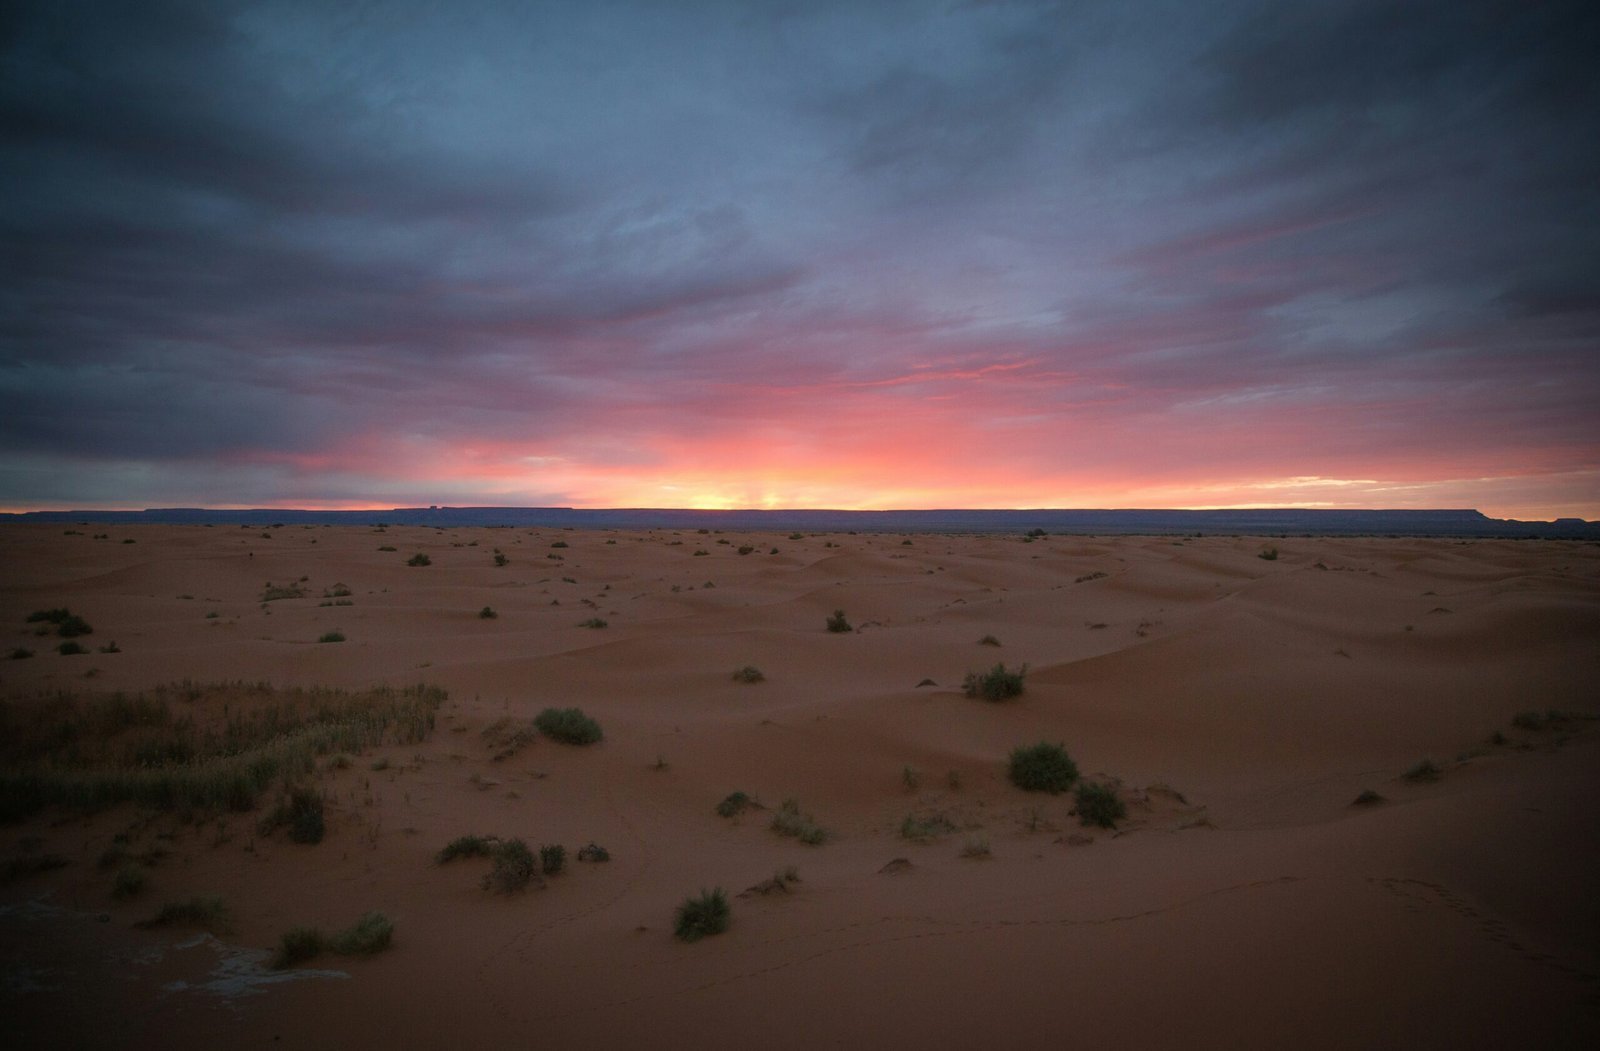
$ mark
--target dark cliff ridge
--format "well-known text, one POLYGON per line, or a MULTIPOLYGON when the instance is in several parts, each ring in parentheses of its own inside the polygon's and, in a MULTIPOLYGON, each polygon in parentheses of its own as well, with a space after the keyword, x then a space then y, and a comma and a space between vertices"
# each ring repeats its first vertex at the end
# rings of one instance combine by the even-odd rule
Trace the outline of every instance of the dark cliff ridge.
POLYGON ((441 527, 492 526, 597 529, 715 529, 778 532, 886 532, 1023 533, 1037 529, 1060 534, 1113 534, 1380 535, 1600 539, 1600 523, 1569 517, 1546 522, 1493 519, 1471 509, 1412 510, 1252 509, 1204 510, 1162 509, 962 509, 871 511, 809 510, 705 510, 662 508, 579 509, 555 507, 441 507, 330 511, 283 509, 241 509, 167 508, 117 511, 95 510, 43 511, 0 515, 0 520, 14 522, 221 525, 421 525, 441 527))

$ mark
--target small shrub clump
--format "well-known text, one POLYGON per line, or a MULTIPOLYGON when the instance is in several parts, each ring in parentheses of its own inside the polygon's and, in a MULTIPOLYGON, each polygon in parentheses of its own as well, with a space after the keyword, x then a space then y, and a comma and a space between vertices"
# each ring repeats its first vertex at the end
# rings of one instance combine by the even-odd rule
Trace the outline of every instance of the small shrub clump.
POLYGON ((483 882, 485 888, 507 894, 524 889, 535 878, 536 862, 534 855, 521 839, 512 839, 499 842, 495 845, 492 855, 493 867, 483 882))
POLYGON ((917 842, 925 842, 956 831, 956 826, 942 814, 935 814, 920 816, 908 814, 903 821, 899 832, 903 838, 917 842))
POLYGON ((1126 807, 1112 785, 1084 782, 1076 788, 1076 809, 1081 825, 1115 829, 1116 822, 1126 817, 1126 807))
POLYGON ((577 851, 577 860, 582 863, 589 862, 601 863, 610 861, 609 851, 601 845, 592 842, 577 851))
POLYGON ((562 844, 542 845, 539 852, 541 872, 545 875, 553 875, 559 873, 564 867, 566 852, 562 844))
POLYGON ((342 632, 336 631, 330 631, 321 635, 318 640, 319 643, 337 643, 346 641, 346 637, 342 632))
POLYGON ((750 665, 746 665, 736 670, 731 677, 736 681, 744 683, 758 683, 765 680, 765 676, 760 669, 750 665))
POLYGON ((608 627, 608 622, 601 618, 596 617, 581 622, 578 626, 591 629, 603 629, 608 627))
POLYGON ((1263 549, 1259 552, 1258 557, 1264 560, 1271 561, 1276 561, 1279 557, 1279 552, 1277 548, 1269 546, 1263 549))
POLYGON ((827 630, 831 633, 848 633, 854 630, 842 609, 837 609, 826 621, 827 630))
POLYGON ((261 834, 266 835, 285 825, 289 826, 289 838, 295 843, 320 844, 325 832, 322 796, 312 788, 295 787, 287 798, 259 823, 261 834))
POLYGON ((711 891, 702 891, 699 897, 685 899, 676 910, 674 926, 676 937, 686 942, 694 942, 706 936, 722 933, 729 927, 731 912, 726 895, 722 888, 718 887, 711 891))
POLYGON ((88 654, 89 650, 74 640, 69 639, 59 644, 57 650, 60 655, 66 656, 88 654))
POLYGON ((221 896, 197 896, 186 900, 165 903, 155 916, 137 925, 143 928, 153 928, 179 925, 200 927, 216 933, 227 931, 229 924, 229 911, 221 896))
POLYGON ((135 897, 144 890, 148 879, 148 872, 142 866, 130 863, 120 868, 114 879, 112 890, 113 896, 120 899, 135 897))
POLYGON ((405 563, 409 566, 420 567, 431 565, 431 559, 428 555, 421 553, 416 553, 405 563))
POLYGON ((477 615, 479 619, 497 619, 498 613, 491 607, 487 605, 481 609, 477 615))
POLYGON ((1027 791, 1043 791, 1056 794, 1069 790, 1079 774, 1076 765, 1060 744, 1040 742, 1032 746, 1018 747, 1010 754, 1008 771, 1011 782, 1027 791))
POLYGON ((819 845, 826 840, 827 834, 815 821, 811 815, 801 813, 797 800, 789 799, 784 801, 774 816, 770 828, 781 835, 797 839, 806 845, 819 845))
POLYGON ((1432 782, 1438 780, 1442 772, 1438 766, 1430 759, 1425 758, 1410 768, 1402 775, 1405 780, 1416 783, 1432 782))
POLYGON ((1027 670, 1027 664, 1015 670, 1008 670, 1003 663, 998 663, 987 672, 968 672, 962 684, 966 697, 998 701, 1013 698, 1024 693, 1024 680, 1027 670))
POLYGON ((494 852, 497 841, 495 838, 475 835, 464 835, 453 840, 436 854, 436 860, 440 865, 461 857, 490 857, 494 852))
POLYGON ((716 807, 717 815, 730 818, 740 813, 753 805, 753 800, 744 791, 735 791, 723 799, 716 807))
POLYGON ((564 709, 546 708, 535 717, 534 724, 545 735, 563 743, 578 745, 589 745, 603 740, 603 732, 599 723, 587 715, 578 707, 564 709))

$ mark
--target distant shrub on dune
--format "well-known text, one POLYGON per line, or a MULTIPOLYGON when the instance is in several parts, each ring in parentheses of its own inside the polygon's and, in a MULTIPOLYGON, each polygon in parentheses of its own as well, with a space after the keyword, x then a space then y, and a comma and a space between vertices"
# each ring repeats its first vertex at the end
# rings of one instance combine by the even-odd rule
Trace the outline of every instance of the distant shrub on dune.
POLYGON ((444 864, 462 857, 491 857, 499 840, 494 837, 487 837, 469 834, 458 837, 450 842, 435 855, 436 863, 444 864))
POLYGON ((536 878, 536 861, 532 852, 521 839, 512 839, 497 843, 492 854, 493 864, 491 871, 484 879, 483 884, 486 889, 508 894, 524 889, 536 878))
POLYGON ((16 660, 27 659, 31 658, 35 655, 33 651, 23 647, 16 647, 11 650, 9 654, 9 659, 16 660))
POLYGON ((837 609, 826 621, 827 631, 831 633, 848 633, 854 630, 842 609, 837 609))
POLYGON ((784 801, 774 816, 770 826, 772 830, 783 836, 794 838, 808 845, 819 845, 826 840, 827 834, 815 821, 811 815, 802 813, 796 800, 790 799, 784 801))
POLYGON ((510 560, 503 552, 495 551, 493 557, 493 562, 496 567, 503 567, 509 564, 510 560))
POLYGON ((685 899, 676 910, 674 921, 675 937, 686 942, 694 942, 706 936, 722 933, 728 928, 731 918, 731 911, 724 890, 719 887, 711 891, 702 890, 699 896, 685 899))
POLYGON ((85 647, 73 640, 69 640, 61 642, 57 648, 59 654, 65 656, 86 654, 91 652, 85 647))
POLYGON ((336 631, 331 631, 323 634, 316 640, 320 643, 337 643, 346 641, 346 637, 342 632, 336 631))
POLYGON ((288 826, 290 839, 295 843, 313 844, 320 843, 325 832, 323 797, 314 788, 296 787, 290 791, 290 795, 260 822, 260 833, 267 836, 281 826, 288 826))
POLYGON ((494 619, 498 618, 498 613, 491 607, 486 605, 479 611, 477 615, 479 619, 494 619))
POLYGON ((997 637, 991 634, 982 637, 978 642, 979 645, 983 645, 997 647, 1002 646, 997 637))
POLYGON ((992 701, 1003 700, 1018 696, 1024 692, 1024 680, 1027 670, 1026 663, 1016 670, 1008 670, 1002 662, 986 672, 968 672, 962 685, 965 695, 970 698, 981 698, 992 701))
POLYGON ((1032 746, 1018 747, 1009 756, 1008 775, 1013 783, 1026 791, 1043 791, 1056 794, 1069 790, 1078 775, 1077 767, 1060 744, 1041 742, 1032 746))
POLYGON ((1275 547, 1270 546, 1263 549, 1259 552, 1258 557, 1264 560, 1273 561, 1279 559, 1279 550, 1275 547))
POLYGON ((1113 786, 1086 782, 1079 785, 1076 792, 1076 809, 1082 825, 1114 828, 1117 821, 1126 818, 1126 807, 1113 786))
POLYGON ((542 845, 539 852, 541 872, 545 875, 553 875, 559 873, 564 867, 566 852, 564 846, 560 844, 542 845))
POLYGON ((1428 758, 1424 758, 1407 770, 1402 776, 1405 780, 1415 783, 1423 783, 1437 781, 1441 775, 1442 771, 1434 761, 1428 758))
POLYGON ((417 567, 427 566, 431 565, 431 559, 428 555, 421 553, 417 553, 407 560, 407 565, 417 567))
POLYGON ((608 627, 608 622, 601 618, 590 618, 580 623, 578 626, 596 630, 608 627))
POLYGON ((578 707, 564 709, 546 708, 535 717, 534 724, 544 734, 563 743, 585 745, 596 743, 603 739, 603 732, 599 723, 587 715, 578 707))
POLYGON ((722 817, 733 817, 753 805, 753 800, 744 791, 735 791, 723 799, 716 807, 716 812, 722 817))
POLYGON ((765 675, 757 668, 749 664, 736 670, 732 676, 735 681, 746 683, 758 683, 764 681, 765 675))

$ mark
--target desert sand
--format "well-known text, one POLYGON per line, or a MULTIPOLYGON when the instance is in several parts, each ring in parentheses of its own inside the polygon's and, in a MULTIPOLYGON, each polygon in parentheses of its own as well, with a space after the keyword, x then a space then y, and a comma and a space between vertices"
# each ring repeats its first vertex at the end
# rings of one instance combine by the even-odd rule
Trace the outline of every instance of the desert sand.
POLYGON ((378 746, 318 769, 327 833, 315 846, 259 830, 263 811, 186 814, 53 807, 0 829, 0 861, 52 853, 66 864, 0 883, 0 1024, 7 1047, 757 1047, 1464 1048, 1600 1046, 1600 641, 1600 544, 1371 538, 785 535, 496 529, 106 526, 0 530, 0 629, 32 658, 0 659, 0 695, 17 711, 64 692, 87 700, 183 680, 353 688, 428 682, 449 692, 426 741, 378 746), (1012 748, 1060 741, 1088 780, 1117 785, 1129 812, 1114 830, 1080 825, 1071 794, 1024 793, 1006 778, 1012 748), (443 845, 466 833, 565 845, 568 864, 541 887, 501 895, 484 888, 485 859, 434 860, 443 845), (284 971, 267 966, 283 932, 300 925, 340 929, 372 909, 394 922, 393 945, 370 958, 329 955, 284 971), (605 740, 583 748, 542 738, 507 746, 503 734, 547 707, 573 706, 600 721, 605 740), (727 931, 689 944, 673 937, 674 908, 686 897, 720 885, 733 906, 727 931), (213 893, 228 902, 228 931, 136 927, 164 903, 213 893), (93 625, 84 655, 62 656, 28 614, 64 605, 93 625), (1027 667, 1024 694, 998 703, 963 695, 964 675, 999 663, 1027 667), (149 885, 122 899, 98 859, 117 843, 149 855, 149 885), (768 827, 783 800, 794 799, 828 837, 809 846, 768 827), (943 818, 950 830, 915 841, 901 835, 906 817, 943 818), (761 804, 729 819, 715 806, 737 790, 761 804), (609 850, 607 863, 574 860, 590 841, 609 850), (1403 776, 1425 758, 1440 771, 1430 782, 1403 776), (792 865, 799 880, 746 893, 792 865), (268 583, 305 593, 263 603, 268 583), (855 630, 824 629, 837 608, 855 630), (1570 714, 1515 724, 1519 712, 1570 714))

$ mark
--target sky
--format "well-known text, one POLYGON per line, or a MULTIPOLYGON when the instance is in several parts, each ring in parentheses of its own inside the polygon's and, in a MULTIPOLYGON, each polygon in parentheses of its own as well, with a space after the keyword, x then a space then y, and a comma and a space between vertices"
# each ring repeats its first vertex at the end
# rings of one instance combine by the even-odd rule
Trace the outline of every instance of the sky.
POLYGON ((1475 507, 1500 518, 1600 517, 1600 10, 1594 2, 874 2, 305 2, 7 0, 0 26, 0 509, 532 505, 595 507, 1475 507))

